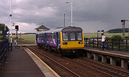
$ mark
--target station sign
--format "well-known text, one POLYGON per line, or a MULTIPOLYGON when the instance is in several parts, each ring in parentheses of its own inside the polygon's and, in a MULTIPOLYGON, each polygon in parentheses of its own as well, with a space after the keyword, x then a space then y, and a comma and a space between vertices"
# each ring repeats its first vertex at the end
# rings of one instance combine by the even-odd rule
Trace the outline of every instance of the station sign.
POLYGON ((104 30, 99 30, 96 32, 100 33, 104 33, 104 30))

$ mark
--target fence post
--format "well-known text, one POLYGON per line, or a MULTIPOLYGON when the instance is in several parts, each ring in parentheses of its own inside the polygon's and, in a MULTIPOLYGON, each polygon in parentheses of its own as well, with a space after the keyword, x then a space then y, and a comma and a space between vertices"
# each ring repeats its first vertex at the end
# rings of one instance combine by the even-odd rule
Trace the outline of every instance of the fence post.
POLYGON ((87 45, 87 38, 86 40, 86 47, 87 45))
POLYGON ((113 38, 112 41, 112 51, 114 49, 113 46, 113 38))
POLYGON ((120 43, 121 39, 119 39, 119 52, 120 50, 120 43))
POLYGON ((126 51, 128 51, 128 44, 127 46, 128 41, 127 43, 128 40, 126 38, 126 51))
POLYGON ((93 39, 93 48, 94 46, 94 37, 93 39))
POLYGON ((85 47, 87 47, 87 38, 84 38, 85 43, 85 47))
POLYGON ((98 42, 99 44, 98 40, 98 36, 97 39, 97 49, 98 47, 98 42))
POLYGON ((4 63, 6 59, 6 27, 4 23, 4 63))
POLYGON ((8 51, 9 49, 9 41, 10 31, 8 34, 8 51))
POLYGON ((89 48, 90 46, 90 37, 89 39, 89 48))

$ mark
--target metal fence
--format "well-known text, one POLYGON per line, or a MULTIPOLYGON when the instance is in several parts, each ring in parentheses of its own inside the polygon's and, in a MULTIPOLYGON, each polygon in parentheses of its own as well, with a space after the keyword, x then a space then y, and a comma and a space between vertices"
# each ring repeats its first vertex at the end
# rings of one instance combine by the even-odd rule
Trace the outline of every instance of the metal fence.
MULTIPOLYGON (((121 39, 118 39, 106 38, 106 43, 109 47, 110 50, 114 50, 123 51, 129 51, 129 39, 124 39, 126 40, 121 39)), ((98 38, 84 38, 85 40, 85 47, 92 47, 97 48, 101 48, 102 42, 101 43, 101 38, 96 39, 98 38)))
POLYGON ((7 52, 9 51, 9 45, 8 40, 4 40, 6 41, 0 41, 0 69, 1 69, 6 59, 7 52))

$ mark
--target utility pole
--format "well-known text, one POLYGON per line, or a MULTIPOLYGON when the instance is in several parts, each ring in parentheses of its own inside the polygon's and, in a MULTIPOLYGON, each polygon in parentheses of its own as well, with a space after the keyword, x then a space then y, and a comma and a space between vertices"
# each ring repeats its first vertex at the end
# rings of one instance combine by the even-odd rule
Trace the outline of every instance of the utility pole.
POLYGON ((10 24, 11 30, 10 28, 11 40, 11 52, 12 50, 12 0, 10 0, 10 24))
MULTIPOLYGON (((125 21, 129 21, 129 20, 121 20, 123 27, 123 43, 125 39, 125 21)), ((128 33, 128 35, 129 35, 129 34, 128 33)), ((128 37, 129 39, 129 36, 128 37)))
MULTIPOLYGON (((73 4, 71 3, 71 26, 73 26, 73 14, 72 10, 73 8, 73 4)), ((66 2, 66 3, 70 3, 71 2, 66 2)))
POLYGON ((65 13, 64 15, 64 28, 65 26, 65 13))
POLYGON ((122 26, 123 32, 123 40, 125 40, 125 21, 127 20, 121 20, 123 27, 122 26))

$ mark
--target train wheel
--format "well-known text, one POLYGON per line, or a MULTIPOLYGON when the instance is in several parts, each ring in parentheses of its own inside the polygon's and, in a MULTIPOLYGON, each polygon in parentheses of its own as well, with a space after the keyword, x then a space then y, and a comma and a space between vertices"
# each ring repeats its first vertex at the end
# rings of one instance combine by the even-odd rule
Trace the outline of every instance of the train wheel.
POLYGON ((43 44, 42 47, 43 51, 45 48, 43 44))
POLYGON ((51 47, 48 47, 48 51, 52 52, 51 51, 51 47))
POLYGON ((59 54, 61 54, 61 49, 56 49, 56 53, 59 54))

